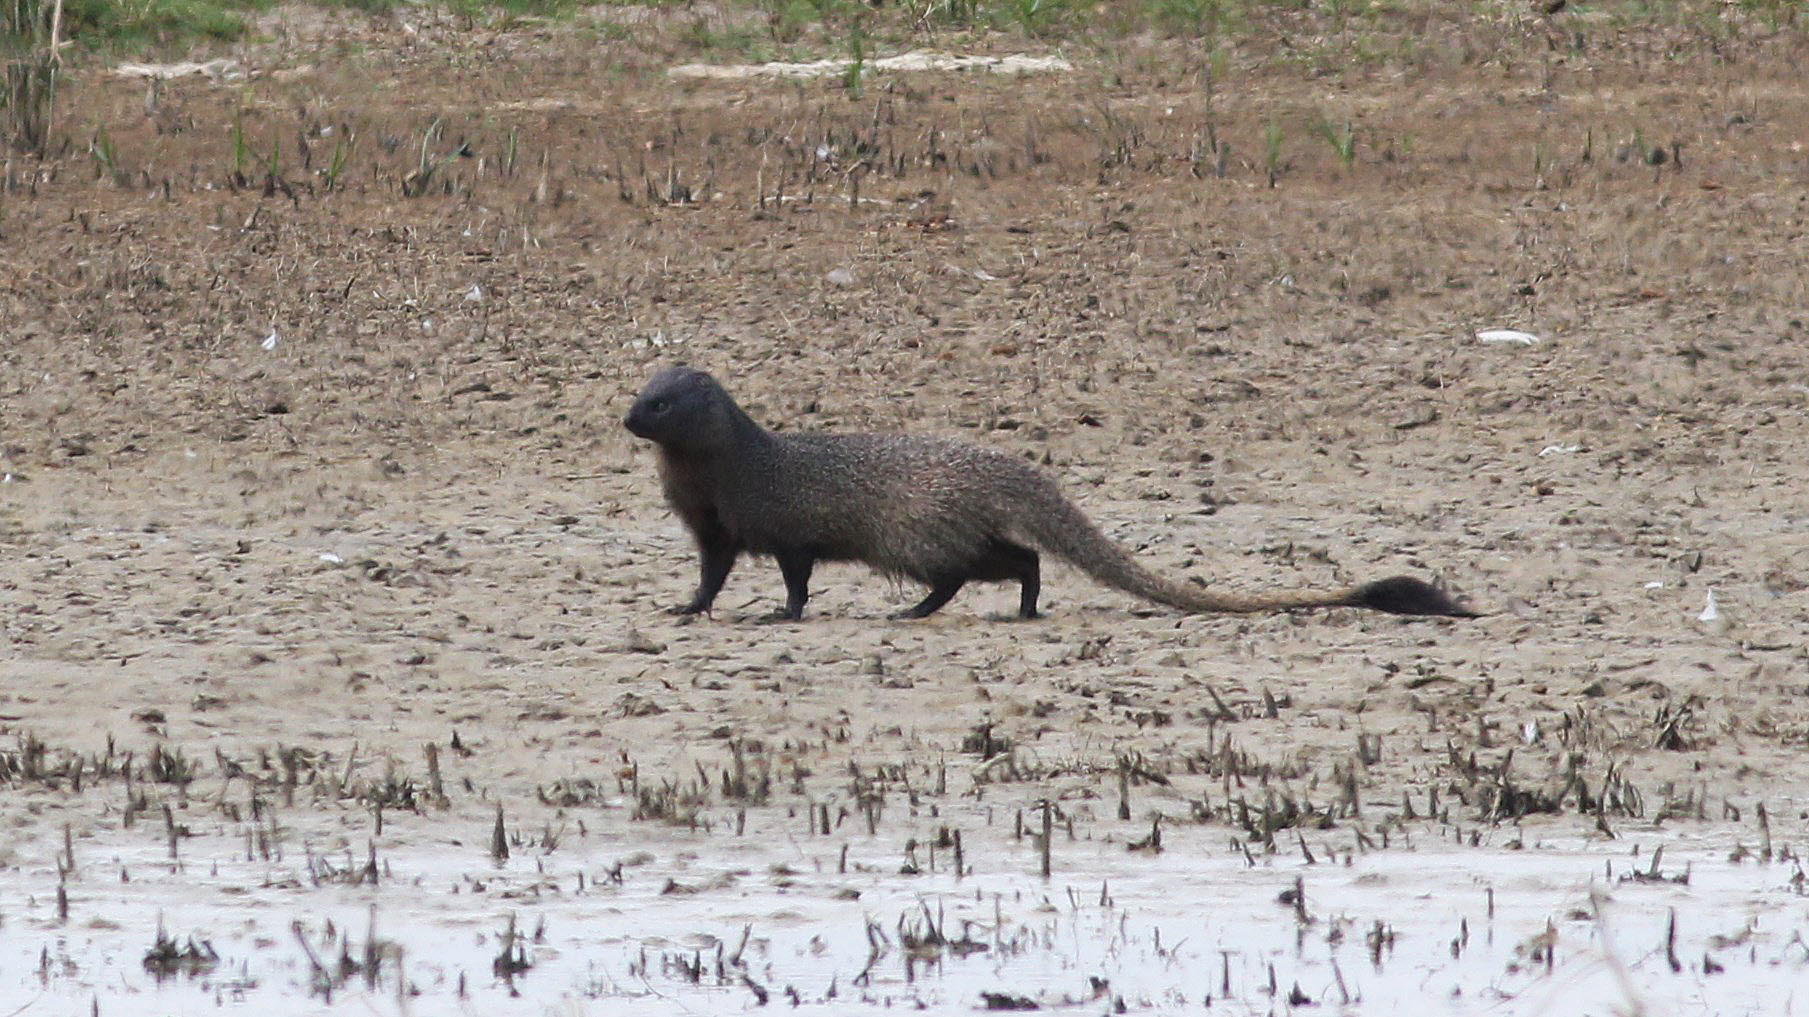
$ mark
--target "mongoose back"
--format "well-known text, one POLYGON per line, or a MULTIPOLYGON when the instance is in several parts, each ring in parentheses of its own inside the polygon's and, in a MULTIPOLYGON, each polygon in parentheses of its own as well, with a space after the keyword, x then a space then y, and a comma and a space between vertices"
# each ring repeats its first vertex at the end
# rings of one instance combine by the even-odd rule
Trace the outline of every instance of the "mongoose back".
POLYGON ((911 578, 929 587, 928 596, 900 616, 920 619, 940 609, 969 581, 1018 581, 1021 585, 1020 616, 1037 617, 1041 551, 1064 559, 1107 586, 1188 612, 1261 612, 1332 606, 1359 607, 1400 614, 1474 617, 1473 611, 1426 582, 1402 575, 1340 590, 1231 594, 1183 585, 1152 574, 1103 533, 1037 468, 1003 453, 956 440, 897 434, 771 433, 750 418, 714 378, 700 370, 669 366, 648 381, 623 421, 629 431, 658 445, 661 482, 668 501, 694 537, 700 553, 701 579, 694 595, 677 613, 708 611, 737 560, 743 552, 775 557, 788 591, 783 618, 801 619, 813 567, 820 561, 859 561, 886 575, 911 578))

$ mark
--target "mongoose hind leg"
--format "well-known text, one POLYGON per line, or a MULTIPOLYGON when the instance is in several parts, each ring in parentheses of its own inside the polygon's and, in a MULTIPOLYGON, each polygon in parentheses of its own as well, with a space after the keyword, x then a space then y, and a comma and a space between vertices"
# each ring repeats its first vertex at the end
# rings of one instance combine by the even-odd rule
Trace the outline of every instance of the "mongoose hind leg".
POLYGON ((1036 605, 1040 594, 1040 562, 1036 551, 996 537, 969 563, 963 572, 942 577, 932 583, 932 590, 924 600, 898 616, 904 618, 924 618, 940 609, 969 581, 1018 581, 1021 585, 1019 616, 1027 620, 1039 617, 1036 605))
POLYGON ((1000 579, 1017 579, 1021 585, 1019 617, 1026 620, 1040 617, 1037 605, 1040 594, 1040 563, 1038 554, 1034 550, 1006 541, 1000 540, 993 543, 991 562, 1004 572, 1000 579))
POLYGON ((971 566, 970 578, 991 581, 1017 581, 1021 584, 1019 618, 1027 620, 1040 617, 1037 607, 1040 591, 1040 560, 1037 552, 1030 548, 1001 538, 993 538, 971 566))
POLYGON ((691 601, 683 606, 672 609, 672 614, 689 615, 707 612, 721 589, 739 554, 739 548, 731 541, 700 542, 700 580, 699 585, 691 601))
POLYGON ((782 615, 784 619, 795 621, 801 620, 804 606, 809 597, 808 586, 815 562, 815 557, 807 551, 796 549, 785 549, 774 552, 787 589, 787 603, 782 615))
POLYGON ((943 577, 933 583, 930 593, 918 604, 907 610, 897 613, 894 617, 900 619, 919 619, 927 617, 948 603, 951 598, 965 585, 966 576, 943 577))
POLYGON ((1022 579, 1019 615, 1020 619, 1031 620, 1042 617, 1036 605, 1040 594, 1040 579, 1035 561, 1031 565, 1031 572, 1022 579))

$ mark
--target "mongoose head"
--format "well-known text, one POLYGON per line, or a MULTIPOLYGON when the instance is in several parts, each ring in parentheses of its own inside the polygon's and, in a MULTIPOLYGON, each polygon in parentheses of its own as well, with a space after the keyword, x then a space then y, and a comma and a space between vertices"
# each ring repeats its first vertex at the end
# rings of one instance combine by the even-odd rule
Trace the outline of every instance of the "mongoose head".
POLYGON ((703 453, 718 448, 733 439, 735 406, 733 400, 707 372, 675 365, 664 369, 646 383, 622 423, 633 434, 677 452, 703 453))

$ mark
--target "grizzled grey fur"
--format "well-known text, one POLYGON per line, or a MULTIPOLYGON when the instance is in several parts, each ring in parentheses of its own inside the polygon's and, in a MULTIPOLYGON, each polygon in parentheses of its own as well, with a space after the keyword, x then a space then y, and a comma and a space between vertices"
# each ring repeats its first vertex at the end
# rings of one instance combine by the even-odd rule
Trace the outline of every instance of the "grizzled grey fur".
POLYGON ((660 474, 667 500, 696 540, 701 560, 700 586, 679 613, 707 612, 741 553, 771 555, 780 567, 788 591, 784 617, 801 619, 813 566, 820 561, 859 561, 888 576, 913 578, 931 591, 903 617, 925 617, 942 607, 969 581, 1017 581, 1021 586, 1020 616, 1035 618, 1040 587, 1040 551, 1064 559, 1102 583, 1148 600, 1191 612, 1257 612, 1328 606, 1353 606, 1403 614, 1474 616, 1466 607, 1427 583, 1404 575, 1337 591, 1285 591, 1244 595, 1219 593, 1166 580, 1145 569, 1085 517, 1047 474, 1012 456, 958 440, 897 434, 771 433, 750 418, 715 379, 703 371, 670 366, 648 381, 623 422, 629 431, 658 445, 660 474))

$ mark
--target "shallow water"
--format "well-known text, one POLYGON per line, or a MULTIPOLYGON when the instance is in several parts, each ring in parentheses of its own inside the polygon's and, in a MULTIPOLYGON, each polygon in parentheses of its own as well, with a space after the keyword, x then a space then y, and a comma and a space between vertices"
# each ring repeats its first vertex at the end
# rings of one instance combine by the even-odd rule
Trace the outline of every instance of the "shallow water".
POLYGON ((482 845, 446 839, 447 824, 405 814, 377 841, 377 883, 359 882, 369 843, 352 835, 290 835, 267 861, 246 832, 227 826, 183 840, 173 865, 153 823, 77 840, 65 924, 56 906, 58 841, 17 850, 20 865, 1 876, 9 960, 0 968, 0 996, 20 1013, 277 1012, 674 1014, 758 1010, 767 1004, 835 1013, 903 1007, 942 1014, 1029 1003, 1063 1012, 1382 1012, 1415 1005, 1434 1013, 1801 1013, 1809 996, 1809 896, 1795 860, 1729 860, 1737 831, 1624 831, 1618 841, 1483 831, 1494 846, 1458 847, 1439 828, 1409 826, 1387 849, 1345 856, 1309 837, 1310 865, 1299 848, 1247 859, 1220 827, 1173 827, 1160 854, 1127 851, 1122 841, 1070 840, 1058 825, 1053 844, 1054 878, 1039 877, 1032 839, 985 827, 967 834, 967 874, 957 880, 948 851, 913 853, 920 874, 904 874, 896 838, 811 838, 750 825, 742 836, 639 825, 621 836, 566 834, 554 850, 523 844, 493 865, 482 845), (218 956, 206 970, 157 978, 144 963, 160 923, 179 948, 218 956), (507 978, 495 965, 512 916, 519 937, 516 958, 529 966, 507 978))

